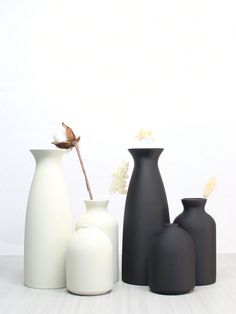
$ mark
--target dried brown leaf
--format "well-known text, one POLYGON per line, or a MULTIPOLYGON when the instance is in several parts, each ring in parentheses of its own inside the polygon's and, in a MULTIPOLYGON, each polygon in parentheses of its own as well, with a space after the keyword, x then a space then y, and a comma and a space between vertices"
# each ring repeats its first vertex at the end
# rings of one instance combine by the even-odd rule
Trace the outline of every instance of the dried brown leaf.
POLYGON ((59 148, 63 149, 67 149, 75 147, 73 146, 75 145, 71 142, 60 142, 58 143, 56 142, 51 143, 53 144, 59 148))
POLYGON ((76 137, 72 129, 62 122, 62 126, 66 129, 66 133, 67 141, 70 142, 76 141, 76 137))

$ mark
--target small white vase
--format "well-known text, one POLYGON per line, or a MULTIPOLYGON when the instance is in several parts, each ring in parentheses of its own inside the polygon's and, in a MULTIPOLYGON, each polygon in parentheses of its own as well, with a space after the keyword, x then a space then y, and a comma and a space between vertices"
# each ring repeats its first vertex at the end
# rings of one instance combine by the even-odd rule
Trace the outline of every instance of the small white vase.
POLYGON ((118 247, 118 225, 114 217, 108 212, 107 213, 108 200, 89 200, 85 201, 86 212, 81 215, 76 225, 76 229, 80 228, 82 225, 86 224, 93 225, 99 228, 107 234, 111 241, 113 250, 113 280, 114 282, 118 281, 119 275, 118 247))
POLYGON ((66 284, 67 290, 75 294, 86 295, 96 295, 103 294, 112 290, 113 282, 113 268, 112 245, 108 236, 101 230, 93 226, 83 225, 75 232, 69 243, 66 258, 66 284))
POLYGON ((29 287, 38 288, 60 288, 65 287, 66 282, 65 273, 65 262, 67 245, 72 235, 73 228, 72 225, 72 218, 67 190, 61 167, 60 162, 65 150, 30 150, 36 161, 36 167, 29 195, 28 202, 25 225, 24 267, 24 284, 29 287))

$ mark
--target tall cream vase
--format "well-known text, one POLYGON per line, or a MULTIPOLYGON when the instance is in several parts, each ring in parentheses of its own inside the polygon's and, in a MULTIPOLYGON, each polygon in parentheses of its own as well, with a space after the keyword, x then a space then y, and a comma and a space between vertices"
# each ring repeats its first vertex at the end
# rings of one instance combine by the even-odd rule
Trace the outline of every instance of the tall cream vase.
POLYGON ((109 202, 108 200, 86 200, 85 205, 87 210, 80 216, 76 225, 77 230, 82 226, 87 224, 92 225, 100 229, 105 232, 110 239, 112 244, 113 258, 113 280, 114 282, 118 281, 119 275, 118 251, 118 225, 114 217, 107 211, 107 207, 109 202))
POLYGON ((36 161, 36 167, 29 195, 28 202, 25 225, 24 267, 24 284, 29 287, 36 288, 60 288, 65 287, 66 283, 65 268, 65 262, 67 245, 72 235, 73 228, 72 225, 72 218, 67 190, 60 163, 65 150, 54 149, 50 150, 30 150, 36 161))

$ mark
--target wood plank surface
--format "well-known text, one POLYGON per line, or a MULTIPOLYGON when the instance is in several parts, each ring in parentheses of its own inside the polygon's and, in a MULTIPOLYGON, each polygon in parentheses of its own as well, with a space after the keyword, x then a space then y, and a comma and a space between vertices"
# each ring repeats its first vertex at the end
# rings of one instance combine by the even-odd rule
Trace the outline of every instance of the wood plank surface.
POLYGON ((216 284, 208 286, 197 287, 191 292, 185 295, 175 296, 167 296, 151 293, 147 287, 128 285, 120 281, 115 284, 112 292, 101 296, 93 296, 89 297, 72 295, 64 289, 48 290, 29 289, 23 285, 23 256, 0 256, 0 314, 7 314, 93 314, 178 314, 203 314, 207 313, 218 314, 232 314, 236 313, 236 254, 222 254, 218 256, 218 266, 217 280, 216 284))

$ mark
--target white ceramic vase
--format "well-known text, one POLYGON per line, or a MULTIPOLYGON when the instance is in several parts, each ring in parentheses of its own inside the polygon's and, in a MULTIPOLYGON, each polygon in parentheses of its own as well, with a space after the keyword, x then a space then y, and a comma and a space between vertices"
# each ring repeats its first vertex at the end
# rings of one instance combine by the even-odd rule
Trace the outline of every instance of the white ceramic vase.
POLYGON ((119 275, 118 249, 118 225, 114 217, 107 211, 107 207, 109 202, 108 200, 86 200, 85 205, 87 210, 80 216, 78 221, 76 225, 76 229, 80 228, 82 225, 86 224, 93 225, 99 228, 107 234, 111 241, 113 250, 113 280, 114 282, 118 281, 119 275))
POLYGON ((112 290, 113 282, 113 266, 112 245, 108 236, 101 230, 93 226, 83 225, 75 232, 68 246, 66 258, 66 284, 67 290, 75 294, 84 295, 96 295, 103 294, 112 290))
POLYGON ((29 195, 28 202, 25 225, 24 267, 24 284, 29 287, 36 288, 61 288, 66 286, 65 267, 66 249, 73 232, 72 222, 72 218, 67 190, 61 167, 60 162, 65 150, 53 149, 55 150, 30 150, 36 161, 36 167, 29 195))

